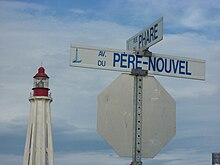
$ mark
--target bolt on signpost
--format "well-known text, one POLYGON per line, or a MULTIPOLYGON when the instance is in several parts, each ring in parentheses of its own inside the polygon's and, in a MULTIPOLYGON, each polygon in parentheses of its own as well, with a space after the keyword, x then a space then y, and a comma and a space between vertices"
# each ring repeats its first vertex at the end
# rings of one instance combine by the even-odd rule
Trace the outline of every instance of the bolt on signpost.
POLYGON ((175 77, 190 79, 205 80, 205 61, 203 60, 176 56, 163 55, 150 52, 149 47, 155 44, 163 39, 163 19, 162 17, 148 27, 127 40, 127 50, 120 50, 104 48, 88 47, 77 45, 71 45, 70 52, 70 66, 106 70, 118 71, 130 74, 122 74, 115 80, 102 92, 98 95, 97 112, 97 131, 112 147, 116 151, 119 156, 126 157, 132 157, 131 165, 142 165, 141 157, 152 158, 175 136, 176 130, 176 106, 175 101, 152 75, 157 75, 175 77))

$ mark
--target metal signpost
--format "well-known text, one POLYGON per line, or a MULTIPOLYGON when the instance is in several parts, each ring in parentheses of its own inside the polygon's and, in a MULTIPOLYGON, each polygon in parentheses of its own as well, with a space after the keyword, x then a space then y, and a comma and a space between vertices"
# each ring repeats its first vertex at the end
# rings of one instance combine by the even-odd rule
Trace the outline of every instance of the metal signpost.
POLYGON ((131 74, 135 76, 134 79, 134 106, 133 117, 134 115, 133 122, 133 144, 132 153, 132 157, 133 163, 132 161, 131 165, 142 165, 141 158, 141 153, 142 135, 142 101, 143 83, 143 76, 147 76, 147 71, 143 70, 141 70, 133 69, 131 73, 131 74))
POLYGON ((205 61, 203 60, 176 56, 171 56, 154 53, 149 53, 148 48, 157 43, 163 39, 163 16, 155 22, 126 41, 127 46, 127 50, 119 50, 104 48, 88 47, 77 45, 71 45, 70 52, 70 66, 106 70, 119 71, 125 73, 130 73, 130 75, 123 74, 117 79, 105 90, 98 96, 97 130, 106 140, 120 156, 132 156, 132 160, 131 165, 142 165, 141 157, 154 157, 170 140, 175 135, 176 129, 176 107, 175 102, 172 98, 152 75, 157 75, 200 80, 205 80, 205 61))
MULTIPOLYGON (((142 165, 141 158, 141 144, 142 122, 142 86, 143 76, 145 76, 149 73, 147 71, 144 75, 138 70, 138 66, 136 68, 132 70, 132 75, 133 73, 135 77, 134 90, 134 95, 135 101, 134 99, 135 104, 134 109, 134 113, 133 140, 133 145, 132 160, 131 165, 142 165)), ((148 50, 149 47, 155 44, 163 39, 163 17, 162 17, 152 24, 147 28, 141 31, 126 41, 126 44, 127 50, 142 51, 142 52, 148 50)), ((149 71, 150 62, 152 54, 150 54, 148 62, 142 62, 149 65, 147 70, 149 71)), ((159 71, 162 70, 163 65, 161 62, 162 66, 160 67, 159 71)), ((159 63, 158 65, 157 69, 158 67, 159 69, 159 63)), ((137 58, 137 53, 136 56, 137 58)))

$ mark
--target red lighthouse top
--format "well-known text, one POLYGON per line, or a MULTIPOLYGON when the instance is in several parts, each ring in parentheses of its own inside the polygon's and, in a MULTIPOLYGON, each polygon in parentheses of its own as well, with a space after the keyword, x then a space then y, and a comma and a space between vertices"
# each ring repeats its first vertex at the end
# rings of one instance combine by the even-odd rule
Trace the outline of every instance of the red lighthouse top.
POLYGON ((38 72, 34 77, 34 78, 37 77, 44 77, 49 78, 45 72, 45 69, 42 67, 41 66, 38 70, 38 72))
POLYGON ((48 96, 49 86, 49 78, 45 72, 45 69, 42 67, 41 66, 38 70, 38 73, 32 78, 34 78, 34 82, 33 89, 32 89, 34 92, 33 96, 48 96))

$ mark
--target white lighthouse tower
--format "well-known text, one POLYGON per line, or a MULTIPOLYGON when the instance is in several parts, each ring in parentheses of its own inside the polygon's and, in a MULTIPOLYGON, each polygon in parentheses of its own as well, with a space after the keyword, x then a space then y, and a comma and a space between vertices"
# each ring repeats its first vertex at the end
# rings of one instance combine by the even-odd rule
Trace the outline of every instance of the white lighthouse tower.
POLYGON ((53 146, 52 135, 51 124, 50 105, 51 101, 52 103, 52 99, 49 93, 49 78, 45 72, 45 69, 42 67, 40 67, 37 74, 33 77, 34 81, 33 86, 33 94, 29 99, 31 106, 29 120, 24 153, 23 165, 53 165, 54 160, 53 159, 53 146))

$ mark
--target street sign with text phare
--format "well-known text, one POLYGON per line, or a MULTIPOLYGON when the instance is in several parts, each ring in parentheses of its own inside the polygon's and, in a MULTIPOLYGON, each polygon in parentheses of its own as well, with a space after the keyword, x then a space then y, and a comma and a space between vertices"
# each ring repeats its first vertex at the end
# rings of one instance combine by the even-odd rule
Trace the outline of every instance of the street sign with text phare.
POLYGON ((162 17, 156 21, 146 28, 139 32, 135 35, 127 40, 126 42, 127 46, 127 50, 144 50, 157 43, 163 39, 163 17, 162 17))

